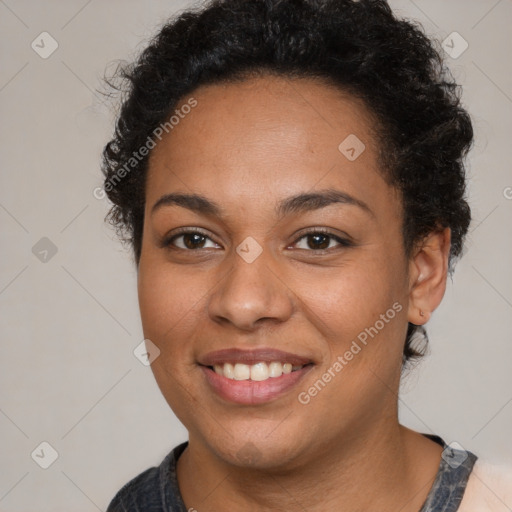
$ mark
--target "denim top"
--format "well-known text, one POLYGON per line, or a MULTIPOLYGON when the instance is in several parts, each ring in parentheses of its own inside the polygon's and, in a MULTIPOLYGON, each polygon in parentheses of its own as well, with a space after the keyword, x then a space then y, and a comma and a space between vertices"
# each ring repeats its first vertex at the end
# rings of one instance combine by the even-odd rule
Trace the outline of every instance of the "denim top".
MULTIPOLYGON (((159 466, 150 468, 140 474, 121 488, 111 502, 106 512, 188 512, 180 494, 176 472, 176 462, 187 446, 188 441, 177 446, 167 455, 159 466)), ((444 449, 438 471, 431 490, 419 512, 456 512, 459 508, 470 474, 477 459, 477 455, 460 448, 447 446, 441 438, 434 435, 422 434, 441 445, 444 449)))

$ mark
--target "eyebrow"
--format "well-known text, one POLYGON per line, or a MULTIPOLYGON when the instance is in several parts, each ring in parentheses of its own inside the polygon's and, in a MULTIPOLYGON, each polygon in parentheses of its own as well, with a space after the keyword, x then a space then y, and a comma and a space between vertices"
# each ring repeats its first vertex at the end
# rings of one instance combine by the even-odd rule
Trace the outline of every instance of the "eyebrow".
MULTIPOLYGON (((344 192, 334 189, 328 189, 309 193, 303 193, 292 196, 281 201, 276 206, 275 211, 278 218, 282 218, 293 213, 299 213, 317 210, 335 204, 344 204, 358 207, 367 213, 374 217, 375 216, 373 212, 366 203, 344 192)), ((163 207, 176 205, 204 215, 211 216, 222 217, 223 209, 215 202, 202 195, 198 194, 171 193, 163 196, 152 206, 151 216, 158 210, 163 207)))

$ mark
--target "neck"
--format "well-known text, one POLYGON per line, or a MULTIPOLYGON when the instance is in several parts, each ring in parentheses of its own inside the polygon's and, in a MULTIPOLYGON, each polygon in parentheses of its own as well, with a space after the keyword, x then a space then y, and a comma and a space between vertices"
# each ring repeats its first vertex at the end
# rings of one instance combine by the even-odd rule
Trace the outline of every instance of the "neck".
POLYGON ((402 512, 417 512, 426 498, 437 472, 442 448, 425 437, 402 426, 389 420, 363 433, 359 430, 357 436, 332 442, 287 467, 274 470, 235 467, 214 456, 206 446, 191 436, 189 445, 178 461, 177 472, 181 492, 188 509, 224 511, 241 510, 253 511, 306 510, 313 512, 339 511, 342 504, 344 511, 351 512, 398 509, 402 512))

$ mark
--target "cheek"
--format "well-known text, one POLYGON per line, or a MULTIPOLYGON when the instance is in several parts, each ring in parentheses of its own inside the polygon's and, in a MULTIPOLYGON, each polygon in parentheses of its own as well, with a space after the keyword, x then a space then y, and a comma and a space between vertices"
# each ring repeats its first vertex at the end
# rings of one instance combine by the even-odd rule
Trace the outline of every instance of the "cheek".
POLYGON ((396 397, 390 390, 395 389, 400 373, 403 345, 407 325, 406 306, 404 302, 403 269, 396 261, 400 261, 398 257, 387 260, 360 257, 337 269, 331 268, 323 274, 304 273, 301 279, 297 279, 297 293, 304 305, 303 312, 322 338, 326 341, 323 364, 302 390, 301 400, 308 403, 308 412, 324 417, 325 428, 337 429, 337 421, 350 421, 364 417, 371 411, 376 414, 384 408, 391 406, 396 397), (325 410, 332 411, 332 417, 326 417, 325 410))
POLYGON ((359 332, 373 325, 396 301, 403 303, 404 291, 402 283, 406 280, 398 274, 404 272, 393 262, 397 259, 390 258, 374 257, 369 253, 346 259, 341 266, 313 270, 297 270, 293 278, 295 292, 305 306, 304 314, 311 313, 310 322, 317 324, 327 339, 342 343, 357 336, 359 332))
POLYGON ((199 393, 194 390, 195 380, 190 380, 190 370, 195 367, 191 349, 194 343, 194 334, 197 330, 199 310, 201 306, 200 298, 204 293, 200 293, 196 282, 191 282, 190 278, 182 272, 171 272, 169 266, 147 256, 139 265, 138 290, 139 304, 144 335, 145 339, 150 339, 161 352, 151 365, 156 382, 168 404, 181 421, 186 425, 191 424, 191 420, 197 412, 199 393))
POLYGON ((138 281, 138 293, 141 318, 145 337, 150 339, 160 348, 161 352, 174 354, 187 348, 187 343, 175 343, 172 341, 185 339, 197 323, 197 316, 201 307, 204 292, 198 285, 198 278, 188 276, 186 272, 171 271, 171 267, 148 258, 140 263, 138 281))
MULTIPOLYGON (((322 339, 326 340, 323 363, 312 382, 333 381, 315 402, 315 407, 319 411, 328 404, 335 409, 353 408, 356 417, 368 408, 376 410, 389 400, 389 389, 394 389, 399 378, 404 340, 407 327, 406 305, 404 299, 406 278, 400 254, 384 258, 375 254, 386 254, 379 251, 369 251, 352 259, 347 259, 342 267, 326 269, 323 273, 304 273, 301 278, 296 280, 298 293, 304 305, 303 311, 322 339)), ((320 382, 317 387, 323 388, 320 382)))

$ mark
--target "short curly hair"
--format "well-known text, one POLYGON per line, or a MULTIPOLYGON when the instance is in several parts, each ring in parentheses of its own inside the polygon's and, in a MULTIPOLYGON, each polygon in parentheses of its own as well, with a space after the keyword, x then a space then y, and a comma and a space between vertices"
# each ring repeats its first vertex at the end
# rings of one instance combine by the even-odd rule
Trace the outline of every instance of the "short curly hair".
MULTIPOLYGON (((107 83, 122 93, 122 102, 113 137, 103 149, 102 169, 104 176, 104 189, 113 205, 107 217, 116 228, 122 240, 131 244, 137 265, 140 259, 143 229, 145 197, 145 179, 149 156, 133 158, 134 154, 145 145, 153 131, 166 120, 180 101, 201 85, 242 80, 250 76, 267 73, 292 78, 311 78, 320 79, 363 100, 379 122, 378 136, 383 177, 400 191, 403 205, 403 236, 406 255, 430 232, 447 227, 451 228, 450 268, 461 253, 471 217, 469 207, 465 199, 466 187, 464 160, 473 140, 473 130, 469 115, 461 105, 459 88, 444 63, 438 44, 428 38, 417 23, 397 18, 385 0, 211 0, 206 5, 185 10, 166 23, 134 62, 119 66, 107 83)), ((427 341, 423 327, 409 324, 404 347, 403 362, 419 357, 424 349, 419 349, 417 334, 427 341)))

